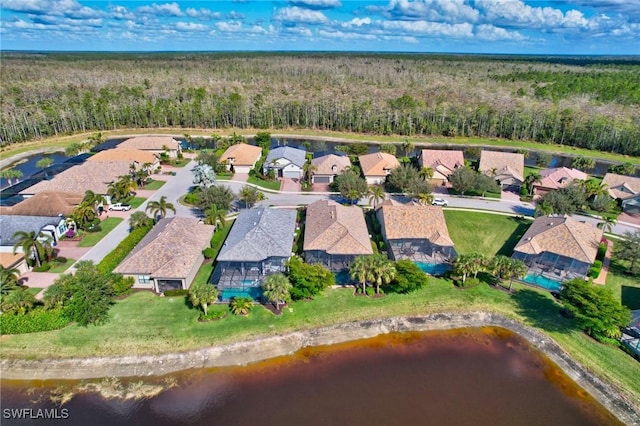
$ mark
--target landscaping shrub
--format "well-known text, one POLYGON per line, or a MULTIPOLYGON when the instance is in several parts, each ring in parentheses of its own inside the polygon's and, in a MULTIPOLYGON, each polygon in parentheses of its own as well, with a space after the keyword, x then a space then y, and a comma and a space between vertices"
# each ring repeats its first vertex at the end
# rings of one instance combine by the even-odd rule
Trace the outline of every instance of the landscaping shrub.
POLYGON ((227 312, 223 311, 210 311, 212 310, 208 311, 208 315, 205 316, 203 311, 200 313, 199 320, 204 322, 207 321, 219 320, 227 316, 227 312))
POLYGON ((163 292, 164 296, 167 297, 181 297, 188 296, 189 294, 189 290, 183 289, 177 289, 173 290, 167 290, 163 292))
POLYGON ((49 310, 39 307, 28 312, 24 315, 18 315, 6 313, 0 315, 0 334, 17 334, 30 333, 60 329, 68 325, 70 321, 63 315, 62 309, 53 309, 49 310))
POLYGON ((86 228, 85 231, 89 233, 94 233, 99 232, 102 230, 101 225, 97 224, 86 228))
POLYGON ((185 195, 184 200, 185 203, 192 205, 196 205, 198 202, 198 195, 200 191, 195 190, 185 195))
POLYGON ((424 287, 429 283, 429 276, 419 268, 415 263, 407 259, 400 260, 395 263, 396 271, 396 277, 388 284, 382 286, 389 292, 402 293, 406 294, 424 287))
POLYGON ((216 251, 211 247, 210 247, 203 249, 203 254, 206 260, 207 259, 211 259, 216 255, 216 251))
POLYGON ((601 260, 596 259, 590 269, 589 272, 588 276, 592 278, 596 278, 598 277, 600 273, 602 268, 602 264, 603 264, 601 260))
POLYGON ((471 288, 476 286, 480 284, 480 280, 476 278, 467 278, 465 282, 463 284, 462 280, 458 280, 456 283, 459 287, 464 288, 471 288))
POLYGON ((607 248, 607 243, 605 242, 601 242, 598 247, 598 249, 596 259, 603 260, 604 260, 606 254, 607 248))
POLYGON ((127 237, 125 237, 115 249, 106 256, 103 259, 97 266, 97 271, 104 273, 109 273, 115 269, 120 263, 133 249, 140 241, 152 228, 150 225, 146 227, 142 227, 132 230, 127 237))
POLYGON ((114 296, 120 296, 128 294, 132 292, 132 288, 134 283, 134 277, 125 277, 120 274, 114 274, 112 285, 113 284, 114 296))
POLYGON ((46 272, 50 270, 51 269, 51 265, 48 263, 44 263, 39 266, 34 267, 32 270, 34 272, 46 272))
POLYGON ((366 290, 366 295, 369 296, 373 296, 375 293, 375 289, 371 287, 367 287, 366 290))
POLYGON ((69 260, 65 257, 60 256, 53 259, 53 261, 57 263, 63 264, 67 262, 69 260))

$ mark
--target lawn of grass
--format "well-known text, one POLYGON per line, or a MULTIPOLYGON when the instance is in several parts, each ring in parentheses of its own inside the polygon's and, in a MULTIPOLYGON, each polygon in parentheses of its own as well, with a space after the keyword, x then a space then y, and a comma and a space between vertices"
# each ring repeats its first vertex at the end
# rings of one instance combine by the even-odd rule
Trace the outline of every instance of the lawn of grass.
POLYGON ((79 247, 92 247, 96 244, 105 236, 119 224, 124 219, 113 217, 109 217, 101 222, 101 231, 94 233, 86 233, 82 239, 78 244, 79 247))
POLYGON ((640 309, 640 277, 628 275, 623 265, 618 261, 614 259, 611 263, 609 269, 606 282, 606 286, 612 290, 614 294, 621 302, 632 310, 640 309))
POLYGON ((247 182, 264 188, 277 191, 280 190, 281 182, 277 180, 271 181, 264 180, 253 176, 249 176, 247 182))
POLYGON ((487 213, 453 210, 443 210, 450 236, 454 243, 456 251, 460 254, 480 253, 490 257, 500 254, 511 256, 514 247, 531 223, 530 221, 513 217, 487 213))
POLYGON ((64 273, 72 264, 76 262, 76 260, 69 258, 66 259, 68 260, 64 263, 51 262, 54 266, 47 272, 56 273, 64 273))
POLYGON ((32 287, 27 287, 27 292, 30 293, 35 296, 36 295, 44 288, 32 287))
POLYGON ((146 202, 146 198, 142 197, 134 197, 134 198, 130 200, 128 204, 134 209, 138 208, 145 200, 146 202))
POLYGON ((172 162, 171 166, 174 167, 180 168, 186 166, 191 160, 188 158, 184 158, 180 160, 174 160, 176 161, 172 162))
POLYGON ((141 189, 150 190, 156 190, 162 187, 166 182, 167 181, 159 180, 151 180, 141 189))

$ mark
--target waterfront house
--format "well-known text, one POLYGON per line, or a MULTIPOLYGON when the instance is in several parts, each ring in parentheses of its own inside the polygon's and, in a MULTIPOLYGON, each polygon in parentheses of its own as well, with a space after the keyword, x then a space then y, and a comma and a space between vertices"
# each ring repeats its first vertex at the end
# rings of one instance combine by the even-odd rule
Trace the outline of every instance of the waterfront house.
POLYGON ((251 145, 244 143, 239 143, 228 147, 218 161, 222 162, 226 162, 228 171, 232 169, 236 173, 248 174, 255 166, 260 159, 262 154, 262 150, 260 147, 251 145))
POLYGON ((269 274, 286 271, 286 262, 292 255, 292 249, 296 224, 296 210, 278 209, 260 207, 241 211, 234 223, 225 242, 218 255, 215 269, 210 280, 220 290, 221 300, 227 300, 237 295, 250 296, 257 300, 262 294, 261 286, 265 277, 269 274))
POLYGON ((421 263, 432 265, 447 265, 457 255, 454 248, 454 244, 449 235, 442 208, 417 204, 398 204, 391 202, 383 202, 379 207, 376 214, 381 225, 382 235, 387 245, 387 249, 390 257, 395 260, 408 259, 421 263))
POLYGON ((592 224, 578 221, 567 215, 551 215, 538 217, 515 246, 512 257, 523 261, 528 266, 530 275, 541 275, 549 279, 560 282, 567 279, 578 278, 584 278, 588 273, 590 266, 594 262, 603 233, 603 231, 592 224))
POLYGON ((524 182, 524 155, 519 153, 512 153, 496 151, 482 150, 478 170, 483 173, 494 178, 500 185, 503 190, 518 191, 524 182))
POLYGON ((51 217, 61 215, 66 216, 70 216, 77 205, 82 203, 83 195, 79 194, 56 191, 43 191, 25 199, 22 201, 10 207, 0 207, 0 215, 44 216, 51 217))
POLYGON ((158 156, 152 152, 138 149, 127 149, 122 148, 118 149, 110 149, 101 151, 87 158, 88 162, 100 163, 114 161, 124 161, 130 163, 128 164, 134 163, 137 170, 143 167, 147 164, 147 170, 150 171, 155 170, 160 164, 158 156))
POLYGON ((113 271, 134 278, 134 284, 133 288, 146 289, 161 293, 167 290, 188 289, 204 260, 202 251, 209 246, 215 227, 204 224, 196 218, 174 216, 170 218, 162 218, 136 246, 126 258, 113 271))
POLYGON ((602 184, 606 185, 609 195, 620 202, 624 212, 632 214, 640 214, 640 178, 610 173, 607 173, 604 177, 602 184))
POLYGON ((304 150, 287 146, 273 148, 269 153, 263 164, 263 173, 266 175, 270 170, 274 170, 275 177, 282 177, 296 179, 302 178, 303 174, 303 168, 306 161, 306 151, 304 150))
POLYGON ((535 196, 541 196, 552 190, 558 190, 566 187, 579 180, 584 180, 588 179, 588 175, 580 170, 573 168, 560 167, 558 168, 551 168, 540 171, 541 180, 533 184, 533 191, 535 196))
POLYGON ((458 167, 464 167, 464 162, 463 151, 457 150, 446 150, 422 149, 418 158, 421 168, 429 168, 434 172, 429 182, 435 185, 447 185, 449 177, 458 167))
POLYGON ((369 154, 359 156, 360 167, 365 178, 368 184, 373 185, 384 184, 386 177, 390 174, 391 170, 400 166, 400 164, 396 157, 388 153, 382 152, 375 153, 369 154))
POLYGON ((351 161, 347 155, 328 154, 312 159, 311 163, 315 168, 312 178, 312 183, 317 184, 328 184, 332 183, 336 176, 342 173, 347 168, 351 167, 351 161))
POLYGON ((330 200, 319 200, 307 206, 304 234, 304 258, 307 263, 320 263, 332 271, 337 272, 347 270, 357 255, 371 255, 373 251, 362 208, 355 206, 345 206, 330 200))
POLYGON ((171 158, 176 158, 179 151, 180 153, 182 149, 180 141, 176 140, 171 136, 138 136, 130 138, 118 144, 115 149, 134 149, 146 151, 158 155, 165 153, 171 158))

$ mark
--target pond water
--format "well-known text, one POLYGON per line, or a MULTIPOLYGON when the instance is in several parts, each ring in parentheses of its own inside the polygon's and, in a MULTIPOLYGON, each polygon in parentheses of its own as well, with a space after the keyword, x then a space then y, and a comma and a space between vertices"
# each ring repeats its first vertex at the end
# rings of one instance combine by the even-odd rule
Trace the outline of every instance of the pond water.
MULTIPOLYGON (((92 425, 135 424, 139 425, 214 424, 237 425, 263 424, 301 425, 563 425, 622 424, 554 365, 519 336, 501 328, 474 328, 424 333, 395 333, 365 340, 327 347, 304 349, 292 356, 279 358, 243 367, 192 370, 160 378, 144 379, 147 384, 158 384, 168 388, 153 397, 135 400, 105 399, 94 391, 77 394, 62 406, 52 403, 49 397, 65 393, 79 382, 26 382, 2 381, 2 409, 23 408, 43 409, 55 407, 68 410, 65 424, 92 425)), ((141 378, 119 381, 131 389, 141 389, 141 378)), ((4 417, 3 424, 36 424, 25 421, 9 421, 4 417)), ((104 382, 100 385, 105 392, 114 387, 113 382, 104 382)))

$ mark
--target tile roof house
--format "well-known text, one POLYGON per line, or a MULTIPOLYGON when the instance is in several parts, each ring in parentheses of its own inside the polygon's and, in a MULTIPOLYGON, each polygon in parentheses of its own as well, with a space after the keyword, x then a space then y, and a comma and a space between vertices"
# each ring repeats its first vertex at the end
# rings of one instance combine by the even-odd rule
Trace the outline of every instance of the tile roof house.
POLYGON ((145 164, 151 164, 150 169, 155 169, 160 163, 158 156, 150 151, 145 151, 138 149, 131 149, 120 148, 116 149, 109 149, 98 152, 87 158, 88 162, 122 161, 126 161, 130 163, 137 163, 137 168, 141 167, 145 164))
POLYGON ((250 296, 258 300, 262 295, 261 285, 264 278, 269 274, 285 271, 285 263, 292 255, 292 249, 296 227, 297 212, 293 210, 267 208, 261 207, 241 211, 234 223, 232 228, 217 258, 217 265, 210 280, 220 291, 222 300, 227 300, 237 295, 250 296))
POLYGON ((559 281, 578 277, 582 278, 586 276, 591 265, 595 260, 603 231, 592 224, 578 221, 566 215, 539 216, 529 228, 514 248, 513 258, 522 260, 527 264, 530 274, 541 275, 549 279, 559 281))
POLYGON ((28 266, 26 262, 24 253, 18 253, 4 252, 0 251, 0 265, 6 269, 11 269, 15 268, 18 272, 19 276, 27 272, 28 272, 28 266))
POLYGON ((535 195, 542 195, 552 190, 556 190, 564 188, 568 186, 576 180, 584 180, 588 178, 587 174, 577 169, 573 168, 560 167, 558 168, 551 168, 540 171, 541 180, 533 185, 535 195))
POLYGON ((448 178, 458 167, 464 167, 464 162, 463 151, 459 150, 446 150, 424 149, 420 151, 419 161, 421 168, 431 168, 433 171, 433 176, 430 180, 432 184, 443 185, 448 182, 448 178))
POLYGON ((54 191, 44 191, 25 199, 17 204, 9 207, 0 207, 0 215, 46 216, 51 217, 61 215, 66 216, 70 216, 76 206, 82 203, 83 195, 79 194, 54 191))
POLYGON ((392 170, 400 166, 400 164, 396 157, 388 153, 380 152, 359 156, 360 167, 368 184, 383 184, 392 170))
POLYGON ((232 166, 235 172, 236 173, 249 173, 250 171, 260 159, 262 155, 262 148, 244 143, 242 143, 233 145, 229 146, 220 158, 220 161, 227 161, 229 170, 232 166))
POLYGON ((454 244, 449 235, 442 208, 415 204, 395 204, 384 202, 378 209, 376 214, 381 226, 383 237, 388 247, 390 257, 395 260, 408 259, 433 265, 446 265, 450 263, 451 259, 457 255, 454 249, 454 244))
POLYGON ((202 250, 209 246, 215 227, 201 223, 197 218, 175 217, 161 219, 145 237, 141 240, 127 257, 113 271, 135 279, 134 288, 150 289, 159 293, 172 289, 188 289, 204 260, 202 250))
POLYGON ((304 236, 304 256, 307 263, 320 263, 336 273, 348 269, 356 256, 363 255, 369 255, 373 253, 370 238, 362 209, 356 206, 344 206, 331 200, 319 200, 307 206, 304 236))
POLYGON ((18 240, 14 236, 16 232, 21 231, 28 233, 34 231, 38 237, 50 237, 54 245, 68 229, 64 217, 60 216, 31 216, 9 215, 2 215, 0 218, 0 252, 13 253, 13 248, 18 240))
POLYGON ((629 213, 640 213, 640 178, 610 173, 607 173, 604 177, 602 184, 606 186, 611 197, 618 200, 621 200, 623 211, 629 213))
POLYGON ((315 168, 312 178, 312 183, 324 184, 328 184, 332 183, 335 177, 340 174, 346 169, 351 166, 351 162, 348 156, 344 155, 329 154, 315 158, 310 162, 315 168))
POLYGON ((117 181, 120 176, 128 175, 130 171, 130 163, 123 161, 110 161, 100 163, 100 167, 96 167, 95 163, 87 162, 74 166, 55 176, 49 180, 42 181, 20 192, 25 195, 33 195, 45 191, 55 191, 84 194, 86 190, 90 190, 97 194, 104 195, 109 203, 107 195, 107 190, 110 183, 117 181))
POLYGON ((486 175, 494 177, 503 188, 510 187, 519 188, 524 182, 524 155, 519 153, 510 153, 498 151, 494 151, 482 150, 478 170, 486 175))
POLYGON ((177 158, 177 152, 181 152, 181 143, 171 136, 135 136, 137 137, 130 138, 118 144, 115 149, 135 149, 147 151, 152 153, 159 154, 166 151, 167 147, 169 157, 173 158, 177 158))
POLYGON ((306 151, 304 150, 287 146, 274 148, 270 151, 263 164, 263 173, 267 174, 270 169, 273 169, 277 177, 297 178, 301 178, 303 174, 303 167, 306 161, 306 151))

